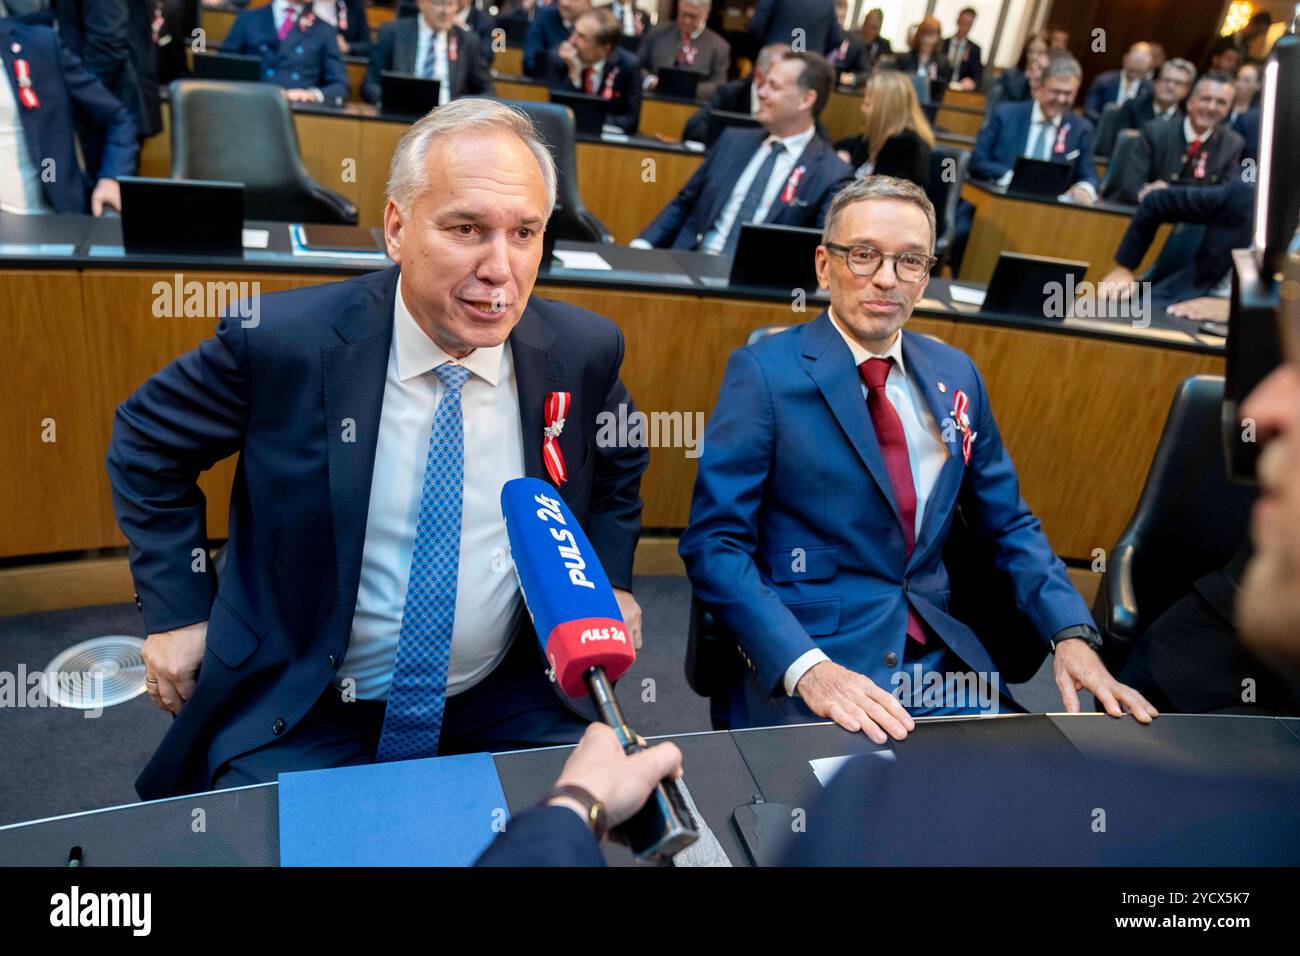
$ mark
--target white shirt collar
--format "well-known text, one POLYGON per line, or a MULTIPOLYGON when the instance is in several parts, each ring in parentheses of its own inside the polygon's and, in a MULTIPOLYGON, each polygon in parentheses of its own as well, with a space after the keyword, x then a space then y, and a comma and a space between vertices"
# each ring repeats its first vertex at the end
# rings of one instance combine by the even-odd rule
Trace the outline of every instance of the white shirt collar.
POLYGON ((441 37, 446 38, 450 31, 435 32, 422 15, 417 15, 419 43, 427 43, 437 37, 441 37))
POLYGON ((1064 114, 1058 116, 1055 120, 1048 119, 1042 110, 1036 99, 1033 102, 1031 118, 1031 125, 1047 122, 1054 127, 1059 128, 1064 114))
POLYGON ((399 280, 394 309, 394 339, 399 380, 403 381, 424 375, 446 362, 463 365, 473 374, 495 387, 501 378, 505 344, 487 348, 478 348, 462 359, 456 359, 445 352, 418 325, 406 306, 399 280))
POLYGON ((292 10, 296 11, 304 5, 288 0, 275 0, 272 6, 273 10, 273 20, 277 31, 283 22, 287 11, 292 10))
POLYGON ((812 125, 805 132, 782 138, 770 134, 764 142, 764 146, 779 140, 793 159, 798 159, 806 148, 815 134, 816 130, 812 125))
POLYGON ((1193 127, 1189 116, 1184 118, 1183 131, 1185 142, 1189 144, 1195 140, 1199 139, 1204 143, 1214 133, 1214 127, 1212 126, 1203 133, 1198 135, 1193 127))
MULTIPOLYGON (((697 40, 702 34, 706 28, 707 24, 703 24, 690 34, 689 35, 690 39, 697 40)), ((677 34, 681 35, 680 27, 677 34)))
POLYGON ((602 78, 602 73, 606 63, 606 59, 602 58, 589 65, 589 68, 595 71, 596 76, 602 78))
POLYGON ((872 352, 861 345, 857 340, 847 333, 835 316, 832 307, 828 307, 828 313, 833 326, 848 346, 852 354, 854 363, 857 367, 870 358, 888 358, 893 359, 900 372, 906 374, 902 348, 902 338, 901 329, 897 332, 891 345, 882 353, 872 352))

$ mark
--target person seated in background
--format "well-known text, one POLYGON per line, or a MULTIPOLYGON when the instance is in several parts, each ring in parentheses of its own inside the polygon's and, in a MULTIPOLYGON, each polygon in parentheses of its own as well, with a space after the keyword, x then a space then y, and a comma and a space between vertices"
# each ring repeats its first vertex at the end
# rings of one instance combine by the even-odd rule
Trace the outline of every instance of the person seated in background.
POLYGON ((282 0, 274 0, 270 4, 240 13, 220 46, 220 53, 260 56, 263 80, 284 87, 287 98, 295 102, 314 102, 340 106, 348 96, 349 85, 346 67, 339 51, 335 28, 315 16, 309 5, 282 0))
POLYGON ((1151 53, 1151 75, 1154 76, 1158 73, 1161 67, 1168 59, 1167 52, 1163 44, 1157 41, 1148 41, 1151 53))
POLYGON ((998 103, 1027 101, 1033 98, 1041 81, 1041 75, 1049 59, 1048 34, 1044 31, 1036 31, 1026 39, 1016 66, 1004 70, 991 85, 986 96, 986 113, 991 111, 998 103))
POLYGON ((934 143, 934 134, 921 106, 911 78, 897 71, 883 71, 872 76, 868 82, 862 99, 863 134, 835 143, 837 154, 855 170, 854 176, 859 178, 869 175, 885 175, 908 180, 926 190, 929 182, 931 149, 934 143))
POLYGON ((1068 30, 1060 27, 1049 27, 1047 31, 1048 37, 1049 50, 1054 53, 1059 52, 1066 53, 1070 52, 1070 34, 1068 30))
POLYGON ((494 19, 489 13, 475 5, 472 0, 458 0, 459 8, 455 18, 457 25, 464 29, 477 35, 486 60, 491 63, 494 53, 492 45, 492 32, 494 28, 494 19))
POLYGON ((964 90, 974 90, 980 87, 982 79, 982 51, 978 44, 968 38, 977 14, 975 8, 967 7, 959 12, 956 23, 956 31, 953 36, 943 41, 941 51, 945 59, 953 68, 952 82, 957 83, 964 90))
POLYGON ((1232 250, 1251 246, 1256 188, 1235 175, 1218 187, 1174 187, 1149 191, 1139 204, 1115 254, 1116 267, 1102 280, 1098 293, 1105 298, 1123 301, 1131 295, 1137 267, 1148 251, 1160 225, 1184 223, 1204 225, 1206 229, 1194 255, 1176 270, 1155 283, 1151 290, 1153 307, 1187 319, 1227 321, 1231 294, 1232 250))
POLYGON ((1157 119, 1175 119, 1179 117, 1184 102, 1190 93, 1197 76, 1195 67, 1186 59, 1175 58, 1164 62, 1158 71, 1150 90, 1145 94, 1125 102, 1121 109, 1121 117, 1119 123, 1121 129, 1142 129, 1148 123, 1157 119))
POLYGON ((1259 64, 1252 62, 1244 63, 1238 70, 1234 82, 1234 98, 1228 121, 1235 126, 1237 119, 1248 112, 1258 104, 1259 96, 1262 86, 1262 71, 1259 64))
POLYGON ((1106 197, 1127 203, 1138 203, 1148 192, 1173 184, 1211 185, 1236 175, 1243 145, 1243 138, 1225 123, 1231 107, 1233 92, 1232 78, 1225 74, 1207 74, 1198 80, 1187 102, 1186 116, 1181 120, 1154 120, 1144 126, 1127 162, 1115 170, 1113 181, 1107 186, 1106 197))
POLYGON ((371 31, 368 20, 366 0, 317 0, 313 7, 318 16, 336 27, 337 33, 336 39, 341 54, 345 56, 368 57, 372 49, 371 31))
POLYGON ((577 17, 571 37, 557 47, 552 58, 548 82, 551 91, 574 92, 601 97, 606 103, 605 122, 629 134, 635 132, 639 124, 641 101, 640 65, 638 59, 619 45, 621 34, 619 24, 607 8, 596 8, 577 17))
POLYGON ((531 24, 538 10, 537 0, 505 0, 500 4, 497 19, 497 26, 504 26, 504 21, 508 21, 526 24, 531 24))
POLYGON ((613 0, 607 6, 619 25, 621 35, 627 37, 639 37, 645 34, 652 26, 650 15, 644 10, 638 9, 632 0, 613 0))
MULTIPOLYGON (((837 84, 842 87, 853 88, 866 81, 871 72, 871 64, 865 44, 860 36, 851 32, 844 32, 842 41, 827 53, 827 60, 835 71, 837 84)), ((842 24, 847 15, 848 5, 847 0, 835 0, 836 15, 842 24)))
POLYGON ((0 17, 0 59, 10 81, 0 83, 0 198, 0 213, 25 214, 56 213, 101 215, 107 207, 121 211, 119 176, 135 174, 138 151, 136 126, 129 110, 61 43, 55 31, 48 26, 0 17), (93 186, 79 162, 74 119, 99 134, 102 145, 98 179, 93 186), (22 60, 29 83, 20 82, 22 60))
POLYGON ((824 55, 839 45, 842 40, 841 20, 837 19, 833 0, 759 0, 749 23, 749 31, 761 46, 779 43, 796 46, 797 30, 802 32, 802 49, 824 55))
POLYGON ((1259 154, 1261 119, 1261 107, 1257 105, 1251 109, 1237 116, 1233 124, 1233 129, 1243 138, 1242 159, 1258 160, 1259 154))
POLYGON ((890 41, 881 35, 884 16, 883 11, 878 7, 868 11, 862 22, 859 34, 863 43, 870 71, 875 71, 882 57, 891 56, 893 52, 890 41))
POLYGON ((544 78, 549 75, 553 52, 572 35, 577 18, 591 9, 591 0, 555 0, 553 5, 538 9, 525 38, 523 54, 523 68, 526 75, 535 78, 544 78))
POLYGON ((683 130, 683 139, 701 143, 705 142, 708 134, 709 115, 713 110, 750 115, 757 114, 759 105, 758 92, 768 71, 790 47, 783 44, 774 44, 762 48, 755 58, 753 67, 749 76, 722 84, 714 92, 705 106, 701 107, 686 123, 683 130))
POLYGON ((1241 50, 1234 41, 1232 37, 1218 37, 1208 48, 1206 56, 1204 73, 1219 73, 1233 76, 1243 61, 1241 50))
POLYGON ((1004 185, 1010 181, 1017 159, 1023 157, 1067 163, 1073 168, 1073 183, 1066 194, 1070 201, 1091 205, 1097 198, 1098 179, 1091 152, 1092 126, 1087 120, 1070 111, 1080 86, 1082 72, 1079 63, 1068 55, 1058 55, 1051 58, 1044 72, 1038 93, 1032 101, 999 104, 981 126, 971 157, 969 169, 971 177, 1004 185))
POLYGON ((419 0, 420 15, 414 18, 404 17, 382 25, 368 64, 361 94, 367 102, 380 103, 383 72, 397 72, 440 81, 439 106, 464 95, 492 95, 494 84, 479 35, 456 24, 457 0, 419 0))
POLYGON ((637 248, 670 248, 733 256, 743 223, 754 222, 806 227, 821 226, 834 194, 851 179, 852 170, 815 131, 814 121, 826 104, 832 86, 832 70, 822 55, 787 51, 767 72, 758 91, 760 129, 730 127, 725 130, 686 185, 630 245, 637 248))
POLYGON ((940 23, 936 17, 926 16, 915 29, 911 40, 910 49, 895 61, 897 69, 909 74, 924 77, 932 83, 947 85, 952 77, 952 66, 940 50, 941 34, 940 23))
POLYGON ((1106 107, 1112 104, 1121 107, 1130 100, 1149 94, 1153 88, 1149 77, 1151 66, 1150 45, 1144 42, 1139 42, 1132 45, 1124 55, 1121 69, 1105 71, 1096 77, 1090 87, 1084 105, 1084 113, 1091 122, 1097 123, 1106 107))
POLYGON ((638 54, 642 67, 649 72, 644 81, 644 89, 653 92, 658 82, 657 71, 663 68, 680 69, 702 74, 697 89, 697 97, 703 99, 710 97, 726 80, 731 58, 730 46, 723 37, 705 26, 712 0, 679 0, 676 20, 659 24, 642 35, 638 54))
POLYGON ((1239 50, 1243 61, 1262 61, 1267 58, 1268 52, 1267 36, 1273 24, 1271 14, 1264 9, 1253 14, 1245 26, 1230 37, 1239 50))

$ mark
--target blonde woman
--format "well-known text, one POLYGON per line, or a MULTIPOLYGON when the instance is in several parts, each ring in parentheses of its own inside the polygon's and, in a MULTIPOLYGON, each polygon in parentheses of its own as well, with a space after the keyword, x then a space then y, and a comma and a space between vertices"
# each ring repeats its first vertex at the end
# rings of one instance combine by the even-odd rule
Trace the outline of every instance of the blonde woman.
POLYGON ((863 134, 835 143, 840 157, 856 169, 857 177, 875 174, 892 176, 912 181, 925 190, 929 180, 930 156, 934 135, 918 100, 912 78, 907 74, 897 71, 883 71, 871 77, 864 91, 862 104, 863 134))

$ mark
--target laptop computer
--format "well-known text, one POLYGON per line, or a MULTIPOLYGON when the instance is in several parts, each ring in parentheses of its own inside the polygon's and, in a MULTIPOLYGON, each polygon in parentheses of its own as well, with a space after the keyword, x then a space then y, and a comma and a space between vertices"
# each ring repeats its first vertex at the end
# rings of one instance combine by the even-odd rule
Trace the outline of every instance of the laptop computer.
POLYGON ((706 138, 706 146, 711 147, 717 140, 725 129, 732 126, 744 128, 757 127, 761 125, 753 115, 749 114, 717 110, 709 110, 706 138))
POLYGON ((194 74, 198 79, 256 82, 262 79, 261 57, 256 56, 214 53, 204 53, 194 52, 193 57, 194 74))
POLYGON ((122 232, 125 251, 130 254, 242 256, 243 199, 244 184, 204 180, 179 180, 123 176, 118 178, 122 200, 122 232))
POLYGON ((667 96, 692 100, 697 99, 697 92, 702 76, 699 72, 672 67, 662 67, 657 72, 658 81, 655 88, 654 93, 659 96, 667 96))
POLYGON ((440 93, 440 81, 396 72, 384 71, 381 75, 380 113, 386 116, 417 118, 422 117, 438 106, 440 93))
POLYGON ((1012 178, 1008 186, 1009 190, 1035 196, 1054 198, 1066 192, 1071 184, 1073 168, 1067 163, 1033 159, 1021 156, 1017 158, 1012 178))
POLYGON ((987 288, 981 311, 1041 320, 1063 320, 1074 291, 1082 282, 1090 264, 1083 261, 1061 259, 1004 251, 1000 255, 987 288), (1057 286, 1062 315, 1048 315, 1047 303, 1052 294, 1052 284, 1057 286))
POLYGON ((805 289, 810 296, 818 287, 815 264, 815 251, 821 240, 821 230, 779 225, 743 223, 728 279, 730 284, 781 290, 787 294, 796 289, 805 289))
POLYGON ((599 96, 561 91, 550 91, 550 102, 569 107, 574 115, 576 132, 583 135, 599 137, 608 111, 608 102, 599 96))

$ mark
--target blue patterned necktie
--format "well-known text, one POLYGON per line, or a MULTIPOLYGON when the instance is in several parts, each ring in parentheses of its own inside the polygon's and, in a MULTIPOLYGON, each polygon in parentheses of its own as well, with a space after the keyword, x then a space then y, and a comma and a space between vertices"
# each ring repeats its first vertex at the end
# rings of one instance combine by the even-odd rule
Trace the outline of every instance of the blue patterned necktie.
POLYGON ((750 184, 735 219, 732 224, 723 249, 722 255, 734 255, 743 223, 750 222, 753 218, 774 171, 777 160, 786 150, 784 144, 778 140, 772 143, 769 153, 750 184))
POLYGON ((452 646, 462 516, 464 459, 461 390, 470 373, 466 367, 445 363, 434 370, 445 389, 434 416, 399 639, 376 762, 436 756, 445 706, 447 675, 452 646))
POLYGON ((1050 151, 1051 136, 1055 135, 1055 130, 1051 123, 1045 120, 1041 123, 1035 146, 1030 158, 1046 161, 1050 158, 1050 151))
POLYGON ((436 58, 437 36, 431 34, 425 58, 419 76, 426 79, 432 79, 434 76, 434 71, 436 58))

